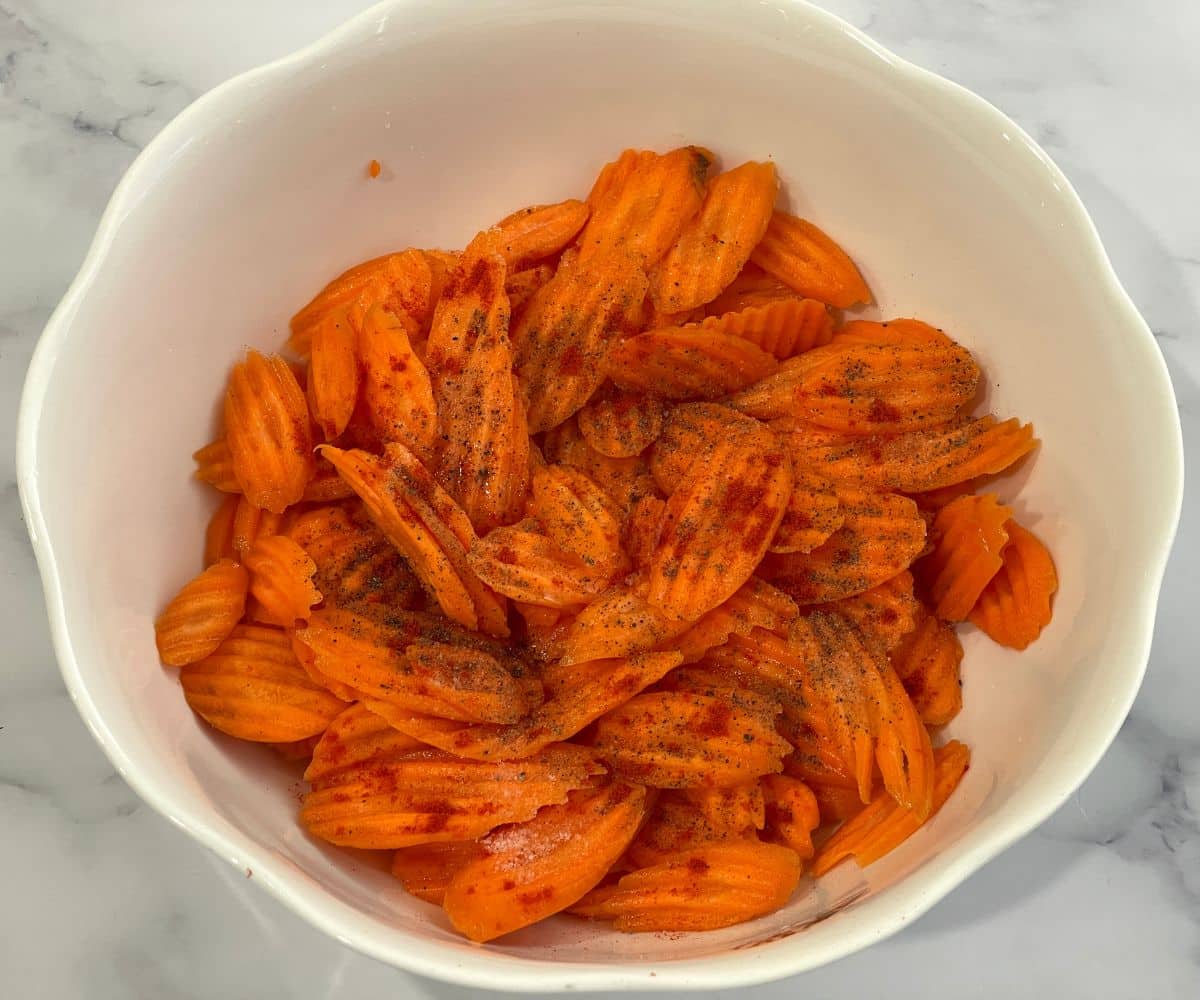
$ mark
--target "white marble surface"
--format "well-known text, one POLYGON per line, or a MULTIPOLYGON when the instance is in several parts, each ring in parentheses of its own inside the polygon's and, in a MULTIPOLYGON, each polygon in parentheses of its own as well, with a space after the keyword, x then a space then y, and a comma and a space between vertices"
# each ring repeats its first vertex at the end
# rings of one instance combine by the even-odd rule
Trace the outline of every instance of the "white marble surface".
MULTIPOLYGON (((113 184, 154 132, 196 96, 228 76, 310 41, 362 6, 353 0, 0 0, 0 424, 11 430, 0 437, 0 631, 7 638, 0 678, 0 996, 50 998, 196 997, 255 998, 397 996, 451 1000, 467 992, 418 980, 364 959, 314 931, 144 806, 115 775, 77 717, 53 661, 34 564, 21 519, 14 475, 12 433, 21 381, 38 333, 77 268, 113 184)), ((880 946, 797 980, 744 992, 747 997, 919 997, 1192 998, 1200 996, 1200 620, 1193 573, 1200 572, 1200 501, 1191 493, 1169 571, 1148 680, 1118 741, 1080 792, 1042 828, 977 874, 914 926, 880 946)), ((1200 3, 1192 0, 825 0, 828 6, 902 54, 982 93, 1024 125, 1064 167, 1095 217, 1119 273, 1159 338, 1176 381, 1190 460, 1200 467, 1200 79, 1200 3)))

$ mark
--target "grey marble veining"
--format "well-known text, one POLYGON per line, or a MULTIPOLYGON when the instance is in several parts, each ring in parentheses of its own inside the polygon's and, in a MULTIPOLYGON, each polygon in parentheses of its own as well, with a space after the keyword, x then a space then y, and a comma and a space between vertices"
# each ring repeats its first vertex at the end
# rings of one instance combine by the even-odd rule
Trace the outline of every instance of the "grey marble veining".
MULTIPOLYGON (((14 478, 12 433, 21 381, 39 331, 76 270, 112 187, 140 148, 182 107, 222 79, 308 42, 362 6, 354 0, 161 0, 0 0, 0 425, 11 430, 0 437, 0 627, 7 638, 0 694, 0 996, 66 998, 255 998, 396 996, 450 1000, 469 993, 408 977, 361 957, 314 931, 140 803, 109 766, 76 715, 54 665, 34 563, 22 523, 14 478)), ((1093 776, 1051 820, 972 878, 915 925, 881 945, 802 978, 741 993, 752 998, 889 996, 895 1000, 975 997, 1192 998, 1200 996, 1200 592, 1200 503, 1190 493, 1165 588, 1148 679, 1128 722, 1093 776)), ((905 56, 974 89, 1013 116, 1044 145, 1070 176, 1097 222, 1118 272, 1159 338, 1176 384, 1191 467, 1200 468, 1200 229, 1200 61, 1200 5, 1193 0, 827 0, 824 4, 905 56)))

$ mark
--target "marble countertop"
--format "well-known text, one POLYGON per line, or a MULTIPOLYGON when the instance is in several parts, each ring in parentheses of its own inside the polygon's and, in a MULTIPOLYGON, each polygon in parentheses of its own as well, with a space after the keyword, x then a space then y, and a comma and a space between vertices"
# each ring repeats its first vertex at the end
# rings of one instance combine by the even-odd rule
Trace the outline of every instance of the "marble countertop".
MULTIPOLYGON (((33 556, 22 523, 13 468, 13 429, 22 379, 38 334, 76 271, 112 188, 142 146, 185 105, 219 81, 310 41, 361 7, 361 0, 0 0, 0 426, 0 609, 0 633, 6 637, 0 701, 0 995, 17 998, 282 998, 395 996, 452 1000, 469 992, 416 979, 359 956, 312 929, 140 802, 111 769, 75 713, 54 664, 33 556)), ((978 873, 915 925, 872 949, 796 980, 744 991, 747 998, 890 996, 893 1000, 977 997, 1190 998, 1200 996, 1200 621, 1193 573, 1200 571, 1200 500, 1192 491, 1167 577, 1147 684, 1116 742, 1083 788, 1045 825, 978 873)), ((972 0, 823 0, 826 5, 903 55, 972 88, 1016 118, 1064 168, 1095 218, 1119 274, 1159 339, 1175 379, 1191 466, 1200 467, 1200 82, 1200 5, 1194 0, 972 0)))

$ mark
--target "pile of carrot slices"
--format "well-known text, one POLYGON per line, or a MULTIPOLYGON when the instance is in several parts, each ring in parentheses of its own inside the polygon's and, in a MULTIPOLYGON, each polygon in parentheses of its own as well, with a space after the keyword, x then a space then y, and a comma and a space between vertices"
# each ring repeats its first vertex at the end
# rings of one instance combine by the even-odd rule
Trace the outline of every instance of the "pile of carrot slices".
POLYGON ((299 821, 310 835, 341 846, 389 852, 394 876, 471 940, 489 941, 562 911, 629 931, 702 931, 746 921, 785 906, 806 872, 819 877, 847 858, 867 866, 906 840, 943 806, 968 769, 969 749, 938 734, 961 709, 959 623, 970 622, 1000 644, 1022 650, 1049 624, 1057 579, 1047 547, 1014 517, 1006 487, 993 479, 1037 447, 1031 425, 974 410, 981 372, 969 350, 918 319, 846 319, 872 295, 848 253, 813 223, 776 209, 780 182, 770 161, 715 172, 710 152, 689 146, 664 153, 628 150, 602 170, 587 198, 522 209, 481 232, 460 252, 408 249, 361 263, 333 280, 293 317, 286 355, 249 352, 231 369, 219 437, 196 452, 197 476, 223 495, 204 536, 205 569, 168 604, 155 625, 161 661, 179 669, 186 702, 215 729, 308 762, 299 821))

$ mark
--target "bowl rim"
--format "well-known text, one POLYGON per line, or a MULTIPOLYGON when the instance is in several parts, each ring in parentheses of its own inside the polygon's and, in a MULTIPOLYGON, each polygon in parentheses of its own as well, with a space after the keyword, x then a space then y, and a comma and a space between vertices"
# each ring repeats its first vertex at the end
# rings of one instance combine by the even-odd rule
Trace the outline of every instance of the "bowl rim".
MULTIPOLYGON (((1009 804, 938 857, 888 888, 892 905, 867 919, 849 923, 842 937, 819 953, 788 947, 790 939, 701 958, 613 965, 531 959, 428 940, 414 950, 409 933, 394 930, 381 934, 371 918, 298 876, 292 867, 239 830, 226 828, 176 802, 169 790, 143 777, 96 707, 70 636, 57 557, 43 517, 37 466, 37 441, 44 402, 59 355, 67 344, 74 316, 102 268, 126 216, 135 208, 140 188, 152 182, 157 162, 180 147, 205 118, 221 116, 243 93, 289 74, 370 33, 389 18, 426 5, 420 0, 382 0, 301 49, 227 80, 198 98, 163 128, 137 156, 113 192, 82 265, 40 336, 27 372, 18 414, 16 466, 23 511, 42 580, 54 648, 69 695, 91 732, 121 776, 143 800, 214 853, 238 868, 252 867, 258 883, 307 922, 359 952, 410 972, 471 987, 524 991, 732 988, 762 983, 816 968, 888 937, 918 918, 980 867, 1048 818, 1083 782, 1112 743, 1133 702, 1147 667, 1159 592, 1182 509, 1184 440, 1167 365, 1152 333, 1118 279, 1091 218, 1065 174, 1021 127, 973 91, 897 56, 856 27, 805 0, 780 0, 823 38, 840 35, 855 45, 862 58, 892 74, 898 83, 1008 133, 1014 155, 1036 158, 1062 196, 1056 202, 1081 251, 1123 323, 1138 339, 1150 395, 1158 400, 1165 465, 1160 471, 1165 518, 1146 560, 1141 601, 1129 618, 1137 654, 1109 705, 1104 737, 1076 756, 1075 767, 1054 792, 1033 803, 1009 804)), ((581 5, 547 0, 543 9, 580 9, 581 5)), ((670 9, 673 0, 642 0, 642 6, 670 9)), ((444 0, 445 6, 471 7, 467 0, 444 0)), ((707 0, 703 17, 720 6, 707 0)))

